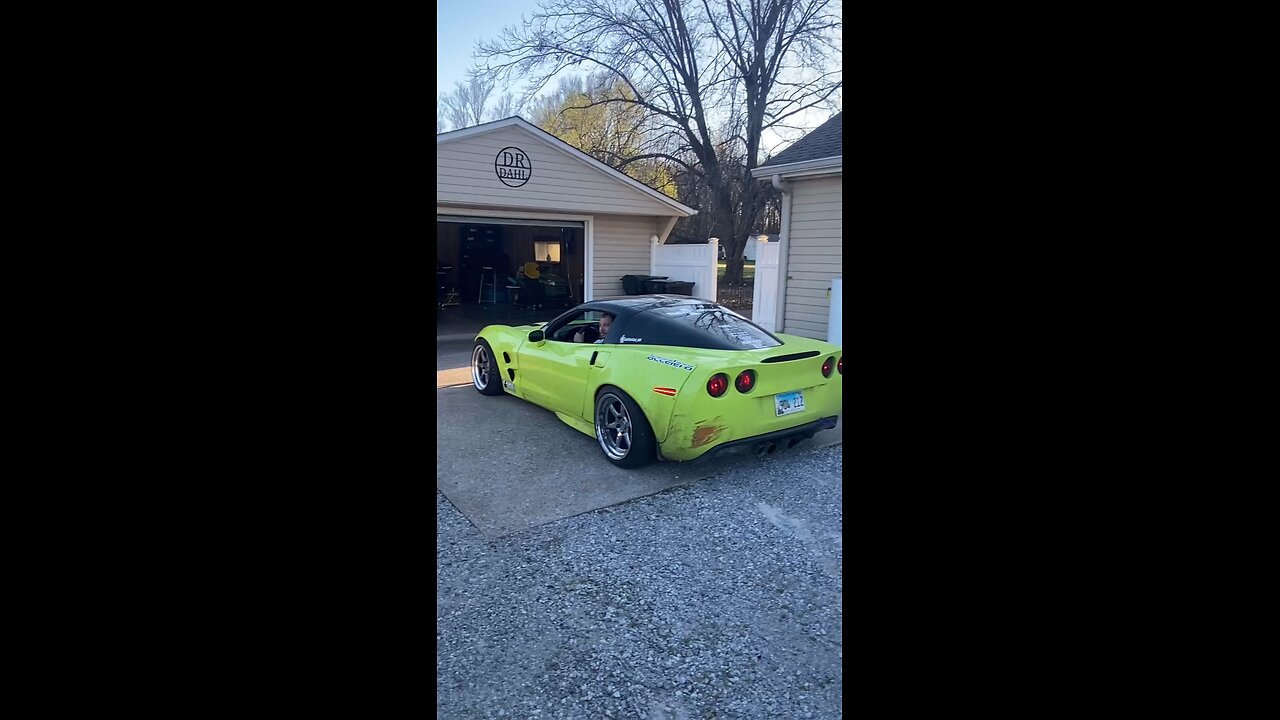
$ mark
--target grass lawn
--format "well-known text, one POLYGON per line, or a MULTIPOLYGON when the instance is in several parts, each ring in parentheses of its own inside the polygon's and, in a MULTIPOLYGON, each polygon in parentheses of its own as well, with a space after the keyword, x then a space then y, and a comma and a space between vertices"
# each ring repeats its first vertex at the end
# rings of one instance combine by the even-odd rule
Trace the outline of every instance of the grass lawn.
MULTIPOLYGON (((753 282, 754 278, 755 265, 753 261, 746 261, 743 266, 743 282, 753 282)), ((718 265, 718 280, 722 281, 724 277, 726 269, 726 263, 720 262, 718 265)))

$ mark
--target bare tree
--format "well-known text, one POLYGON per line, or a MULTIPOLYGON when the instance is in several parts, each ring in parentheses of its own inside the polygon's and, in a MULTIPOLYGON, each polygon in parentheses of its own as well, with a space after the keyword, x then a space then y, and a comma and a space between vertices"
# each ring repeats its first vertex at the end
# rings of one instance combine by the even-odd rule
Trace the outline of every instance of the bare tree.
POLYGON ((598 102, 613 97, 629 97, 629 91, 624 83, 607 73, 595 73, 583 78, 576 76, 562 77, 558 88, 540 98, 531 111, 531 121, 542 129, 601 161, 616 167, 633 178, 651 187, 674 197, 676 192, 667 162, 652 158, 630 162, 631 158, 641 153, 649 135, 648 112, 636 104, 598 102))
POLYGON ((476 56, 486 61, 485 76, 495 81, 528 80, 525 102, 538 93, 550 79, 567 68, 588 64, 605 71, 629 91, 586 103, 584 107, 607 103, 630 104, 645 109, 655 125, 632 155, 615 162, 615 167, 659 157, 693 177, 707 190, 701 209, 712 233, 721 238, 729 254, 725 283, 741 282, 741 250, 762 209, 763 185, 749 176, 759 163, 762 135, 766 129, 788 127, 806 110, 828 106, 839 98, 841 72, 829 62, 841 52, 840 0, 545 0, 525 24, 505 29, 498 40, 478 44, 476 56))
POLYGON ((505 93, 495 101, 490 117, 491 120, 498 120, 507 118, 516 114, 517 110, 512 93, 505 93))
POLYGON ((455 130, 480 124, 485 121, 485 109, 489 98, 495 87, 494 80, 474 71, 467 82, 457 82, 452 93, 442 96, 441 101, 445 110, 446 117, 455 130))
POLYGON ((448 101, 448 95, 445 93, 439 93, 437 97, 437 124, 438 132, 442 132, 449 129, 458 129, 456 126, 451 128, 450 117, 451 113, 448 101))
POLYGON ((441 95, 440 104, 445 119, 453 131, 471 126, 465 107, 456 96, 459 88, 455 88, 453 93, 441 95))

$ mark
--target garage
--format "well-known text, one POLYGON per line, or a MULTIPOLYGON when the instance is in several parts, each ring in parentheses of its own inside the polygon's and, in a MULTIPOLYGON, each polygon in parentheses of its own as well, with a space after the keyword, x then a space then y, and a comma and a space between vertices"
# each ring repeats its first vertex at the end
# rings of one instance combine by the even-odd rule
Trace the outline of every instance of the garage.
POLYGON ((511 304, 518 306, 556 308, 581 303, 585 291, 584 222, 493 218, 474 216, 437 215, 437 256, 438 292, 450 306, 476 303, 511 304))
POLYGON ((536 309, 557 309, 590 300, 624 295, 622 276, 650 274, 654 267, 654 248, 665 243, 677 220, 696 211, 604 164, 520 118, 511 118, 437 135, 437 210, 436 227, 437 297, 444 314, 478 307, 536 309))

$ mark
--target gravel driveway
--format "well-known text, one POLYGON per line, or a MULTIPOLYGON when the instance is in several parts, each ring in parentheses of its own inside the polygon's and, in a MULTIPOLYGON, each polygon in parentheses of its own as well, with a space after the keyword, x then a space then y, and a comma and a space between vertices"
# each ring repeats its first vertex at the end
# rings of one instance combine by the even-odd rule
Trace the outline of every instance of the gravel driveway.
POLYGON ((437 496, 437 718, 640 718, 644 720, 711 718, 837 718, 841 716, 842 600, 841 446, 765 458, 728 476, 718 476, 492 541, 486 540, 439 492, 437 496))

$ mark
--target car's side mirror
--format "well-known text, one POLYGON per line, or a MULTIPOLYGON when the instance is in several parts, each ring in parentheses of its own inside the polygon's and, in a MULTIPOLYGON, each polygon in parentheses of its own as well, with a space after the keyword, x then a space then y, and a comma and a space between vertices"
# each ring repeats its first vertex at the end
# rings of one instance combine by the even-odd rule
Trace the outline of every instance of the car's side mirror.
POLYGON ((536 343, 544 341, 545 334, 543 330, 535 330, 530 332, 528 336, 528 341, 536 343))

